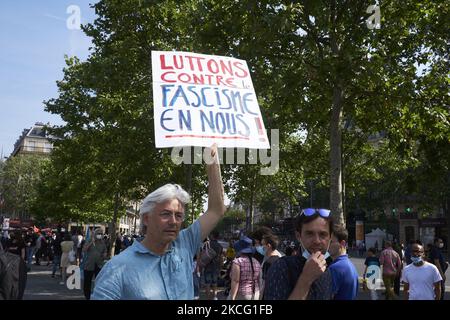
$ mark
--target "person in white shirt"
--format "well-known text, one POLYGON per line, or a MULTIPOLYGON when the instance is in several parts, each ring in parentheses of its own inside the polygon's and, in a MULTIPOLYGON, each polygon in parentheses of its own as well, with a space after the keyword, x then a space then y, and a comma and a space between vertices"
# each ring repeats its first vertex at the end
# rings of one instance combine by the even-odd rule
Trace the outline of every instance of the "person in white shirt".
POLYGON ((404 268, 402 276, 402 280, 404 283, 405 300, 440 300, 441 290, 441 282, 442 278, 436 266, 428 262, 424 261, 424 249, 422 245, 414 243, 411 250, 411 257, 412 263, 404 268))

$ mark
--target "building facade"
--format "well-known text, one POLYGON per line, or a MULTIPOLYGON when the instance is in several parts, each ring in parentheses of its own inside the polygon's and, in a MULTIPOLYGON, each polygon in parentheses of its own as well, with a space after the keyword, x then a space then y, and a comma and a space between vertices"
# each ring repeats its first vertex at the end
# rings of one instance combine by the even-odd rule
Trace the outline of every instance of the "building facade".
POLYGON ((35 125, 28 129, 24 129, 21 135, 14 145, 14 149, 11 156, 15 156, 27 154, 33 154, 48 155, 52 152, 53 148, 53 144, 45 134, 44 129, 44 124, 38 121, 35 125))

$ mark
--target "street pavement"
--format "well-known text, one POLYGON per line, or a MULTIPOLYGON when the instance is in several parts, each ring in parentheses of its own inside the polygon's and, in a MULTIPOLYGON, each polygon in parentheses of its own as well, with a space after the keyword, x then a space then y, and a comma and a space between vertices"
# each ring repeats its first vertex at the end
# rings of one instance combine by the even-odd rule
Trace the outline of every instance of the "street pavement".
MULTIPOLYGON (((48 266, 45 264, 38 266, 33 264, 30 272, 28 272, 27 286, 24 295, 24 300, 84 300, 85 298, 81 289, 68 289, 66 285, 59 284, 61 280, 58 270, 57 277, 53 278, 51 276, 52 265, 48 266)), ((350 257, 357 270, 361 278, 364 271, 364 258, 358 257, 350 257)), ((359 289, 357 300, 370 300, 370 292, 359 289)), ((445 299, 450 300, 450 278, 447 274, 445 299)), ((226 298, 224 294, 223 295, 224 288, 219 288, 218 296, 219 300, 225 300, 226 298)), ((385 299, 382 294, 383 290, 378 290, 378 295, 379 299, 385 299)), ((205 300, 205 295, 202 289, 199 296, 201 300, 205 300)), ((400 299, 402 299, 402 292, 403 288, 401 286, 401 294, 400 299)))
POLYGON ((85 300, 82 290, 78 289, 69 290, 66 285, 59 284, 61 280, 60 273, 58 270, 55 278, 51 278, 52 266, 48 266, 45 264, 38 266, 33 264, 27 276, 27 283, 23 299, 26 300, 85 300))

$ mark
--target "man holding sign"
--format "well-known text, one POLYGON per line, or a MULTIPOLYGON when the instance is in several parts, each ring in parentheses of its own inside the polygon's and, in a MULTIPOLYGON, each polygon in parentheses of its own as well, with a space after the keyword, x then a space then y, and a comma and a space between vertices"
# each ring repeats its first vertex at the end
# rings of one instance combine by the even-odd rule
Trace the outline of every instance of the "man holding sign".
POLYGON ((178 185, 168 184, 149 194, 144 200, 140 209, 141 223, 145 237, 142 242, 136 241, 128 248, 110 260, 102 269, 98 276, 92 299, 102 300, 133 299, 169 300, 194 299, 194 291, 192 277, 192 266, 193 258, 199 249, 202 242, 215 227, 223 217, 225 211, 223 185, 221 176, 216 144, 209 151, 210 158, 207 162, 208 184, 208 210, 188 228, 180 231, 185 215, 185 206, 189 201, 189 194, 178 185))

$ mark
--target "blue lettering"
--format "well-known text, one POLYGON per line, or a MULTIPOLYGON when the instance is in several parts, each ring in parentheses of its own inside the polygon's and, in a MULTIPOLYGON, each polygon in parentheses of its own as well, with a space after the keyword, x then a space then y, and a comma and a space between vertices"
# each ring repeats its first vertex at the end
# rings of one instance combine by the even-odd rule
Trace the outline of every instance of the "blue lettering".
POLYGON ((215 121, 216 123, 216 127, 219 133, 223 134, 226 130, 227 129, 225 121, 225 119, 222 113, 218 112, 220 113, 216 113, 215 121), (220 123, 221 121, 222 125, 220 125, 219 120, 220 117, 220 123), (222 128, 222 129, 220 128, 221 126, 222 128))
POLYGON ((179 126, 182 131, 183 129, 183 123, 189 131, 192 131, 191 124, 191 114, 189 110, 186 111, 187 115, 187 119, 184 112, 182 111, 184 110, 180 110, 178 111, 179 117, 179 126))
POLYGON ((252 95, 252 93, 246 93, 245 95, 244 93, 243 100, 243 104, 246 111, 247 109, 247 112, 253 115, 259 116, 258 115, 260 114, 252 112, 248 109, 247 105, 247 101, 254 101, 248 97, 252 95))
POLYGON ((230 97, 227 92, 229 91, 228 89, 224 89, 223 88, 222 93, 227 99, 229 108, 228 106, 228 108, 222 107, 219 108, 221 109, 231 109, 232 107, 232 102, 230 97))
POLYGON ((173 109, 167 109, 161 114, 160 123, 161 126, 164 130, 169 131, 175 131, 174 129, 170 129, 168 128, 164 125, 164 121, 169 120, 173 120, 173 118, 167 118, 165 117, 165 113, 169 111, 173 111, 173 109))
POLYGON ((214 134, 215 133, 215 129, 213 113, 211 110, 209 113, 209 120, 203 111, 201 109, 200 112, 200 117, 202 125, 202 131, 205 132, 205 120, 214 134))
POLYGON ((186 106, 189 106, 189 102, 186 95, 185 94, 183 90, 182 86, 178 86, 178 88, 173 97, 170 103, 170 106, 173 106, 178 98, 181 97, 184 99, 186 106))
POLYGON ((236 125, 235 118, 233 114, 231 114, 231 122, 233 123, 230 123, 230 114, 228 113, 226 113, 226 121, 229 133, 229 134, 233 135, 236 134, 236 125))
POLYGON ((216 101, 218 106, 221 106, 221 102, 220 95, 217 88, 215 88, 216 101))
POLYGON ((193 93, 196 97, 197 99, 197 103, 195 104, 196 103, 191 103, 191 106, 195 107, 199 107, 201 103, 201 100, 199 95, 195 92, 194 88, 196 88, 196 86, 188 86, 187 88, 189 92, 193 93))
POLYGON ((211 104, 207 104, 207 103, 204 91, 206 90, 210 90, 212 88, 208 87, 205 87, 201 89, 202 104, 206 107, 211 107, 215 106, 211 104))
POLYGON ((161 88, 162 86, 163 103, 163 107, 167 107, 167 94, 170 90, 170 87, 174 87, 174 85, 162 85, 161 88))
POLYGON ((238 102, 241 108, 240 112, 243 114, 245 114, 245 112, 243 108, 240 93, 239 91, 237 92, 232 91, 232 96, 234 111, 238 112, 237 107, 237 103, 235 102, 238 102))
POLYGON ((236 116, 236 117, 238 120, 239 121, 244 125, 246 129, 245 133, 242 133, 240 130, 238 133, 243 136, 248 137, 250 135, 250 131, 249 127, 242 118, 243 116, 244 115, 239 114, 237 115, 236 116))

